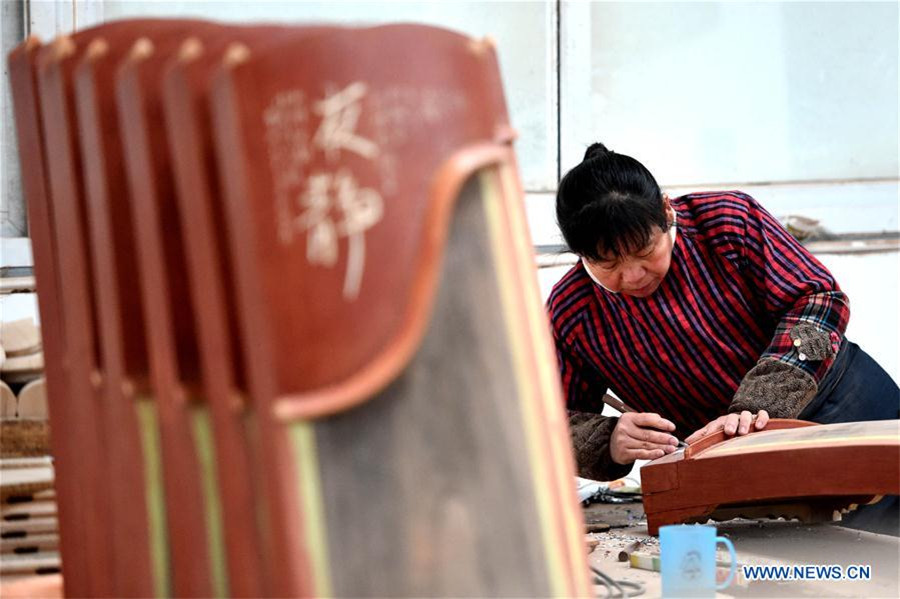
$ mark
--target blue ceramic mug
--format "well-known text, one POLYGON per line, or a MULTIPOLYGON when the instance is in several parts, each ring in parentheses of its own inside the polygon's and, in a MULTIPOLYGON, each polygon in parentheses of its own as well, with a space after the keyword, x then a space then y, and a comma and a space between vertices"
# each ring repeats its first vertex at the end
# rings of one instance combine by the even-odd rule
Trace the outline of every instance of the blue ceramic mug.
POLYGON ((736 559, 734 547, 729 539, 716 536, 716 528, 711 526, 697 525, 673 525, 660 527, 659 535, 661 548, 660 565, 662 580, 662 594, 664 598, 700 597, 713 598, 717 591, 725 588, 730 585, 734 577, 736 566, 736 559), (726 581, 720 585, 716 585, 716 543, 723 543, 730 552, 731 569, 726 581))

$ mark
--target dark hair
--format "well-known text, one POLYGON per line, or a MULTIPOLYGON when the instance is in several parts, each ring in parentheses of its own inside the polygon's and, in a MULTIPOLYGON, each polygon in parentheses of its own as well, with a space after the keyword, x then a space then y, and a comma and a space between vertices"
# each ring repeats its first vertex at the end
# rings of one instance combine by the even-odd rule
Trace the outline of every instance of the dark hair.
POLYGON ((556 202, 557 221, 564 238, 571 251, 592 260, 599 260, 603 254, 620 257, 644 248, 650 241, 656 228, 667 229, 667 222, 661 190, 653 176, 640 162, 629 156, 610 151, 602 143, 593 143, 586 151, 582 162, 570 170, 560 181, 556 202))

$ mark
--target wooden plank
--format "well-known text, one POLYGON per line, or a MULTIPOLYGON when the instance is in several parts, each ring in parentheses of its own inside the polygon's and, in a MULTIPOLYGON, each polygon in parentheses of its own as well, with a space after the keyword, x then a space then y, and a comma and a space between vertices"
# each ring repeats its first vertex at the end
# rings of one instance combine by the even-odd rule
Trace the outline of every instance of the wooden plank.
POLYGON ((40 332, 33 319, 26 318, 13 321, 5 321, 0 324, 0 342, 8 358, 36 353, 40 350, 41 344, 40 332))
POLYGON ((5 520, 0 521, 0 533, 4 538, 25 537, 37 534, 57 533, 59 529, 57 519, 49 517, 31 518, 30 519, 9 521, 5 520))
POLYGON ((0 560, 0 573, 5 577, 9 575, 32 574, 40 574, 60 572, 61 566, 61 561, 58 553, 54 552, 39 552, 34 554, 10 555, 4 555, 2 560, 0 560))
POLYGON ((52 466, 44 466, 42 467, 35 467, 17 468, 3 471, 2 481, 0 483, 4 487, 12 487, 20 485, 46 483, 53 483, 53 470, 52 466))
POLYGON ((17 398, 12 390, 5 381, 0 381, 0 418, 5 419, 15 419, 17 412, 17 398))
POLYGON ((52 458, 49 456, 36 456, 32 457, 5 458, 0 459, 0 469, 4 470, 22 468, 38 468, 52 466, 52 458))
POLYGON ((4 520, 14 520, 23 518, 46 517, 56 516, 57 512, 56 502, 50 500, 31 500, 33 501, 18 503, 0 505, 0 517, 4 520))
POLYGON ((7 357, 0 370, 3 374, 4 379, 13 382, 20 382, 32 380, 40 377, 45 367, 44 356, 42 350, 36 353, 11 357, 7 357))
MULTIPOLYGON (((79 411, 69 394, 68 373, 63 364, 65 342, 60 289, 60 272, 54 222, 55 218, 48 178, 46 143, 43 137, 43 120, 37 80, 36 58, 41 46, 39 38, 32 36, 9 55, 9 74, 12 87, 17 139, 21 164, 23 188, 28 205, 29 228, 36 280, 40 291, 37 295, 43 332, 52 331, 42 342, 47 361, 46 374, 48 381, 52 423, 58 431, 65 431, 79 422, 79 411)), ((66 590, 70 596, 85 596, 90 593, 87 578, 87 557, 81 543, 85 528, 82 512, 78 474, 83 459, 75 436, 59 433, 51 439, 59 470, 56 479, 61 501, 69 511, 63 520, 67 532, 61 540, 61 552, 69 568, 66 580, 66 590)), ((30 424, 10 450, 16 452, 38 449, 44 451, 50 437, 30 424)), ((43 432, 49 428, 42 423, 43 432)), ((4 443, 4 455, 8 449, 4 443)))
POLYGON ((46 388, 46 381, 44 377, 27 383, 21 390, 18 399, 18 418, 21 420, 31 419, 32 420, 47 420, 49 415, 46 388))
POLYGON ((52 534, 30 534, 23 537, 18 537, 4 538, 0 539, 0 553, 7 554, 20 554, 44 552, 50 551, 54 552, 58 552, 59 546, 59 535, 54 533, 52 534))
POLYGON ((33 292, 36 288, 36 284, 34 276, 23 276, 15 277, 5 276, 0 279, 0 293, 4 294, 18 292, 33 292))
POLYGON ((0 497, 4 500, 9 497, 20 496, 30 496, 39 491, 52 487, 54 482, 53 467, 44 467, 42 468, 26 468, 6 470, 0 479, 0 497))

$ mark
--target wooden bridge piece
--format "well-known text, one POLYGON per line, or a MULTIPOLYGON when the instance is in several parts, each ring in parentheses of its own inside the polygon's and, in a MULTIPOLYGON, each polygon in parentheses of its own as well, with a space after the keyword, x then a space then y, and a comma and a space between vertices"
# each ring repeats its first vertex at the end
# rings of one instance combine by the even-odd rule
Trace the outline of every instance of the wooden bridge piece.
POLYGON ((18 403, 17 418, 25 420, 33 420, 46 421, 48 418, 48 405, 46 391, 46 378, 41 378, 32 381, 25 385, 20 391, 18 398, 18 403))
POLYGON ((641 469, 644 505, 650 534, 657 534, 661 525, 740 517, 798 517, 806 521, 831 520, 834 513, 876 500, 881 496, 900 493, 900 421, 895 420, 818 425, 800 421, 781 421, 774 419, 765 430, 723 441, 718 433, 702 438, 683 452, 677 452, 650 462, 641 469))
POLYGON ((531 260, 496 57, 491 43, 420 25, 351 29, 291 41, 261 50, 239 45, 228 51, 210 97, 235 282, 241 347, 247 368, 247 387, 256 407, 278 595, 388 596, 393 595, 585 595, 590 593, 565 422, 548 332, 531 260))
POLYGON ((0 324, 0 343, 7 358, 35 353, 40 351, 41 340, 39 328, 35 324, 33 318, 26 318, 13 321, 5 321, 0 324))

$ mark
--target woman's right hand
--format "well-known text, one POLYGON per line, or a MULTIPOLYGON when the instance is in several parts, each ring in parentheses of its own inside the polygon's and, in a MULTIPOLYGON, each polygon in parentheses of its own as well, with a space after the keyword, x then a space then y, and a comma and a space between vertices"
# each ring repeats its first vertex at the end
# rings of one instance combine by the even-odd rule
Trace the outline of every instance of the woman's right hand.
POLYGON ((610 444, 610 453, 613 461, 619 464, 628 464, 638 459, 655 459, 675 451, 678 444, 677 438, 665 431, 674 431, 676 427, 672 422, 654 413, 628 412, 621 415, 612 433, 610 444))

